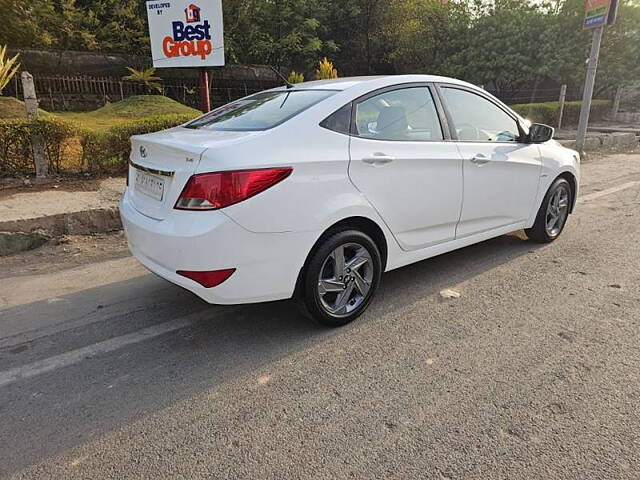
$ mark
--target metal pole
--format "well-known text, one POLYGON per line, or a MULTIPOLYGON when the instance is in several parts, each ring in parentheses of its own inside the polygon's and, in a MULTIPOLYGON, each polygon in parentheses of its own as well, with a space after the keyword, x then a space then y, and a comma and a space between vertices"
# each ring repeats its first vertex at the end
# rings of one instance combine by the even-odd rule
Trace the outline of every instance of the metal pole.
POLYGON ((200 93, 201 105, 201 109, 205 114, 211 110, 210 96, 209 85, 208 71, 206 67, 200 67, 200 93))
POLYGON ((592 43, 584 90, 576 141, 576 148, 581 155, 584 153, 584 148, 594 87, 600 49, 604 26, 598 28, 593 31, 592 43))
POLYGON ((564 83, 561 87, 560 95, 559 100, 559 108, 558 129, 561 129, 562 123, 565 104, 566 99, 567 85, 564 83))

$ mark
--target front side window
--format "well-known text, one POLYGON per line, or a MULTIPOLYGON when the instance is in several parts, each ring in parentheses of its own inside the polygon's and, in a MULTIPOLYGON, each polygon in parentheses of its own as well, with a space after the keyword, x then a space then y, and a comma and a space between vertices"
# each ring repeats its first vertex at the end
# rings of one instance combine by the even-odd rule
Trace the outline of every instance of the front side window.
POLYGON ((282 91, 262 92, 228 104, 217 109, 187 124, 186 128, 205 128, 210 130, 233 131, 252 131, 265 130, 276 126, 292 118, 310 107, 336 93, 335 91, 321 90, 284 90, 282 91))
POLYGON ((367 99, 357 104, 355 118, 355 134, 364 138, 380 140, 403 141, 443 141, 443 135, 436 108, 429 87, 412 87, 385 92, 367 99))
POLYGON ((479 95, 458 88, 442 87, 444 100, 447 105, 453 121, 458 140, 463 141, 488 142, 518 142, 520 134, 516 121, 496 105, 479 95))

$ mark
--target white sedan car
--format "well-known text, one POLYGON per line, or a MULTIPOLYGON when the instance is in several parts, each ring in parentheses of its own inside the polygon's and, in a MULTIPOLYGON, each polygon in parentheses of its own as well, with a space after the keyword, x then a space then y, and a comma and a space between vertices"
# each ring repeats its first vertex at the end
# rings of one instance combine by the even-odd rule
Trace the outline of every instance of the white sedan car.
POLYGON ((297 298, 304 312, 320 323, 331 326, 344 325, 362 314, 373 298, 384 272, 523 228, 531 240, 548 243, 559 237, 575 204, 579 182, 579 155, 552 140, 553 128, 528 122, 484 90, 459 80, 422 75, 347 78, 312 82, 265 91, 225 105, 187 124, 162 132, 133 137, 128 187, 119 207, 132 254, 149 270, 215 304, 237 304, 297 298))

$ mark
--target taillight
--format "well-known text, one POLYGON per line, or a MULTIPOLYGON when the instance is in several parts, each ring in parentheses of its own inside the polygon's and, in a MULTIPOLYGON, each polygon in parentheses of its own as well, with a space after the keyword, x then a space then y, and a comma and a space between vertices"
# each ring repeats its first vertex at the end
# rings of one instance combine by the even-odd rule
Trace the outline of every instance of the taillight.
POLYGON ((177 271, 176 273, 192 280, 207 288, 212 288, 221 284, 227 280, 237 269, 225 269, 227 270, 209 271, 177 271))
POLYGON ((199 174, 194 175, 190 178, 173 208, 183 210, 217 210, 241 202, 273 186, 288 177, 293 169, 289 167, 276 168, 230 171, 199 174))

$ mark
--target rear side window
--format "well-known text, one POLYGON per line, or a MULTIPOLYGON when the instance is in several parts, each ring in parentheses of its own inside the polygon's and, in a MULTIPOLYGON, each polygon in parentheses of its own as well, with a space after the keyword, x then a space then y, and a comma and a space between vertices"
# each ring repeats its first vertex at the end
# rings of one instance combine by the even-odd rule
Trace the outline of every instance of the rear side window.
POLYGON ((339 133, 348 134, 350 133, 351 120, 352 104, 349 103, 325 119, 320 125, 325 128, 339 133))
POLYGON ((429 88, 425 87, 410 87, 384 92, 364 100, 356 105, 355 122, 356 135, 365 138, 380 140, 401 141, 443 141, 443 134, 435 104, 429 88))
POLYGON ((336 93, 335 91, 319 90, 285 90, 281 91, 262 92, 240 100, 225 105, 187 124, 186 128, 203 128, 211 130, 228 131, 257 131, 272 128, 294 117, 305 110, 336 93))

